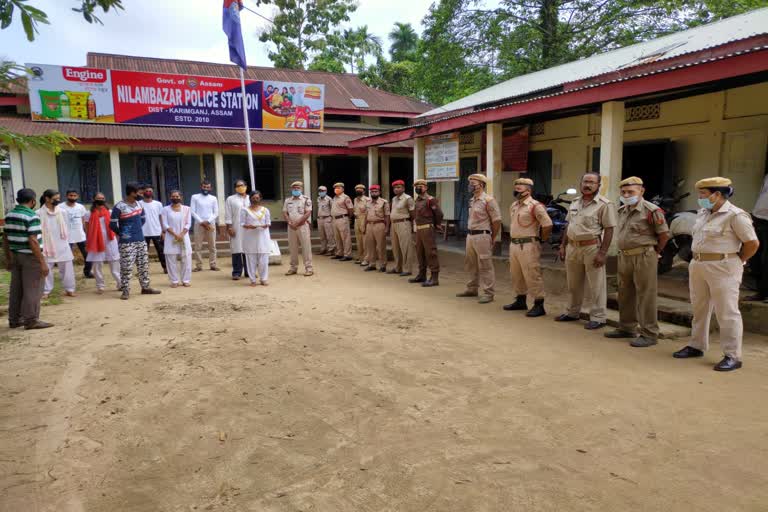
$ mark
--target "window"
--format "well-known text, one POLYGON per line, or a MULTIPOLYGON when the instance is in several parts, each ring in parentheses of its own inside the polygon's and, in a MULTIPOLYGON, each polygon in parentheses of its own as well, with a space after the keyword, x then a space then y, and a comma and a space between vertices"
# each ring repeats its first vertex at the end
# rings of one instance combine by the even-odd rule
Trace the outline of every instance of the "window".
POLYGON ((383 125, 404 126, 408 126, 409 122, 408 118, 400 117, 379 117, 379 123, 383 125))
POLYGON ((361 123, 361 116, 357 115, 333 114, 325 114, 324 118, 326 122, 340 122, 357 123, 361 123))
POLYGON ((99 153, 62 152, 57 159, 57 169, 59 190, 63 193, 70 189, 79 190, 82 203, 90 203, 97 192, 104 192, 107 196, 108 201, 111 201, 111 180, 109 176, 108 155, 99 153))
POLYGON ((276 200, 278 197, 278 186, 279 178, 278 161, 277 157, 269 156, 259 156, 253 158, 254 166, 254 172, 256 183, 256 187, 262 194, 263 200, 276 200))

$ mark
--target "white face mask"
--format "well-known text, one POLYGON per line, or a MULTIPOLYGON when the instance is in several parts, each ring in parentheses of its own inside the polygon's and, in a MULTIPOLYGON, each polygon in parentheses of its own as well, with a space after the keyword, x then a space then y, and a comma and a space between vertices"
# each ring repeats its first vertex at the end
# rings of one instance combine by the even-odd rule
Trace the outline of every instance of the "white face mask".
POLYGON ((622 204, 631 206, 637 204, 640 198, 640 196, 632 196, 628 197, 620 196, 620 200, 622 204))

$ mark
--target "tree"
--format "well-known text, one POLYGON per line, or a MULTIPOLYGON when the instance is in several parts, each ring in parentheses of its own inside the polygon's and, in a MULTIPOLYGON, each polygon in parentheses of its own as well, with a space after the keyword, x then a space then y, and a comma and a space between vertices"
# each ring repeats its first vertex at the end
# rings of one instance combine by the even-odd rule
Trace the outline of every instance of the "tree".
POLYGON ((387 61, 384 57, 380 57, 375 65, 370 65, 366 69, 362 70, 359 76, 366 84, 372 87, 396 94, 413 97, 419 97, 420 90, 420 86, 416 71, 418 66, 415 62, 406 60, 395 62, 387 61))
POLYGON ((404 23, 396 22, 393 29, 390 32, 388 36, 390 43, 390 56, 392 62, 411 61, 415 61, 417 56, 416 54, 419 41, 418 35, 410 23, 404 23))
POLYGON ((342 31, 335 31, 327 36, 320 46, 320 51, 314 58, 309 67, 313 70, 319 70, 335 72, 344 72, 346 66, 350 73, 361 72, 365 67, 367 57, 372 56, 378 58, 382 55, 381 39, 369 32, 367 26, 362 26, 355 29, 346 29, 342 31), (340 67, 342 71, 337 71, 340 67))
POLYGON ((271 43, 276 47, 267 54, 276 68, 303 69, 312 56, 321 53, 327 45, 326 38, 331 28, 349 20, 349 14, 356 10, 357 4, 352 0, 261 0, 258 4, 273 4, 278 10, 272 25, 259 36, 260 41, 271 43))
MULTIPOLYGON (((6 29, 13 23, 15 13, 18 13, 28 41, 33 41, 39 32, 39 24, 50 24, 47 13, 30 5, 28 0, 0 0, 0 29, 6 29)), ((72 146, 72 138, 59 131, 54 130, 45 135, 33 136, 27 136, 12 132, 7 128, 0 126, 0 144, 7 146, 13 146, 24 149, 28 147, 33 147, 51 151, 57 154, 61 152, 64 147, 72 146)), ((95 14, 98 9, 105 13, 112 9, 123 10, 122 0, 79 0, 81 7, 74 7, 73 11, 81 13, 86 22, 102 24, 101 19, 95 14)), ((9 91, 12 85, 22 79, 26 74, 27 70, 21 66, 11 61, 0 61, 0 92, 9 91)))

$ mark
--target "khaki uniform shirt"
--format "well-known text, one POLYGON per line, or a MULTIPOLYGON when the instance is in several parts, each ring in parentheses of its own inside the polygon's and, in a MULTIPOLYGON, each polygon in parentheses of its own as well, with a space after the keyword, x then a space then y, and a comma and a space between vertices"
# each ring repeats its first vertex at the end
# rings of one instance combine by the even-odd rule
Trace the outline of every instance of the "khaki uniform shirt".
POLYGON ((546 211, 546 207, 542 203, 535 200, 529 195, 522 201, 518 200, 512 203, 509 208, 510 214, 510 238, 517 238, 538 237, 540 228, 552 226, 552 221, 546 211))
POLYGON ((502 216, 497 201, 491 196, 484 192, 479 197, 471 196, 469 203, 469 207, 468 230, 486 230, 491 231, 493 222, 501 222, 502 216))
POLYGON ((658 244, 658 235, 669 231, 663 212, 658 206, 641 198, 635 206, 623 205, 618 210, 618 230, 617 241, 619 250, 626 250, 646 246, 654 246, 658 244))
POLYGON ((286 198, 283 208, 283 213, 287 213, 290 220, 293 221, 298 221, 308 212, 312 212, 312 203, 309 197, 302 195, 296 198, 292 197, 286 198))
POLYGON ((364 195, 361 197, 355 197, 354 202, 353 200, 354 206, 354 214, 356 218, 361 218, 365 216, 367 204, 371 201, 370 197, 364 195))
POLYGON ((331 214, 334 216, 347 215, 349 214, 348 210, 353 208, 353 204, 351 198, 343 193, 334 197, 332 200, 331 214))
POLYGON ((724 254, 737 253, 741 248, 743 242, 758 240, 752 222, 748 213, 732 204, 730 201, 726 201, 718 211, 714 212, 704 209, 700 210, 693 229, 693 236, 692 249, 694 253, 715 253, 724 254))
POLYGON ((416 224, 419 225, 431 224, 436 226, 441 224, 443 220, 443 213, 437 200, 437 199, 427 194, 423 197, 419 196, 415 199, 414 218, 416 224))
POLYGON ((366 221, 384 221, 390 214, 390 207, 389 202, 385 199, 380 197, 375 200, 371 199, 366 204, 366 221))
POLYGON ((415 203, 413 199, 410 195, 404 193, 399 196, 392 197, 391 202, 391 219, 394 220, 410 218, 410 212, 414 210, 415 206, 415 203))
POLYGON ((567 230, 568 239, 574 241, 584 241, 594 239, 601 236, 605 228, 611 228, 617 225, 616 212, 613 203, 603 196, 599 195, 585 205, 580 197, 571 203, 566 219, 568 223, 567 230))
POLYGON ((332 199, 327 196, 320 198, 319 196, 317 200, 318 217, 323 218, 321 217, 326 217, 331 215, 331 209, 332 199))

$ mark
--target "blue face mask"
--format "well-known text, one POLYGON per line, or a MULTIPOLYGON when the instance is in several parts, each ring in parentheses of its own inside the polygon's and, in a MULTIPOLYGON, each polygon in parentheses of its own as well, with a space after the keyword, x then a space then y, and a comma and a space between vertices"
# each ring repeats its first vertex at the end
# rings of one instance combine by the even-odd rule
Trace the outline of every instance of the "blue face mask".
POLYGON ((710 200, 711 195, 710 197, 704 198, 699 198, 698 201, 698 205, 702 208, 709 210, 712 210, 715 204, 715 203, 710 200))
POLYGON ((327 193, 328 192, 322 191, 320 192, 319 193, 319 197, 322 198, 326 197, 327 193))
POLYGON ((301 196, 302 193, 301 190, 297 190, 295 189, 293 190, 292 191, 292 195, 293 197, 297 197, 301 196))
POLYGON ((626 197, 620 196, 620 200, 624 205, 628 205, 632 206, 637 204, 639 200, 639 196, 634 196, 626 197))

